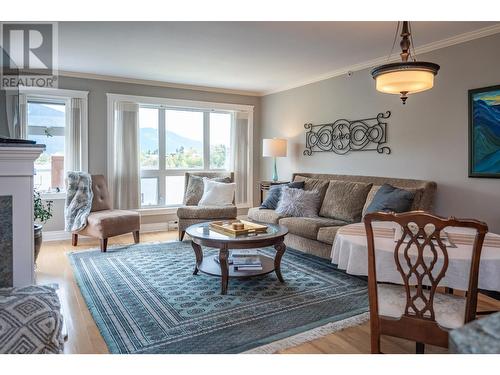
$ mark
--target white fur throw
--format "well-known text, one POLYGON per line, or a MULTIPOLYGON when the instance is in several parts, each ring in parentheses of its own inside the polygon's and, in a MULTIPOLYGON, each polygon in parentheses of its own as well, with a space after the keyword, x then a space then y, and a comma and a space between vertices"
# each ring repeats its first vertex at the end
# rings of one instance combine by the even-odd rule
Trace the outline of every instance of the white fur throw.
POLYGON ((320 203, 320 193, 315 190, 308 191, 306 190, 291 188, 285 186, 282 188, 281 197, 275 212, 282 216, 303 217, 317 217, 320 203))
POLYGON ((232 205, 233 203, 236 186, 236 183, 228 183, 218 182, 205 177, 203 178, 204 186, 204 190, 203 195, 198 204, 198 206, 225 206, 232 205))
POLYGON ((64 211, 65 223, 65 230, 69 232, 73 231, 77 231, 84 228, 87 224, 87 218, 91 210, 93 197, 92 189, 91 188, 92 182, 90 174, 83 172, 75 172, 69 171, 67 174, 67 192, 64 211))

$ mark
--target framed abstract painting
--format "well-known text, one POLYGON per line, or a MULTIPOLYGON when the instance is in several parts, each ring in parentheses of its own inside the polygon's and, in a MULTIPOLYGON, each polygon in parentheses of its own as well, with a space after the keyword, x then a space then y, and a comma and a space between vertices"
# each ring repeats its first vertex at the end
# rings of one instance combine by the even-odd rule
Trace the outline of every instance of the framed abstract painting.
POLYGON ((470 90, 469 91, 469 177, 500 178, 500 85, 470 90))

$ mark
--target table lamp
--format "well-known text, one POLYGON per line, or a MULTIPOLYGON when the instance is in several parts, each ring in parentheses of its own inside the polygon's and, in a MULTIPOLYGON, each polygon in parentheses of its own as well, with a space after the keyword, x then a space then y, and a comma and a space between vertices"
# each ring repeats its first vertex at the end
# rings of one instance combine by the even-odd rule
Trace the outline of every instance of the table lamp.
POLYGON ((276 157, 287 157, 287 140, 285 139, 271 138, 273 139, 263 139, 263 157, 274 157, 274 167, 272 180, 275 182, 278 181, 278 177, 276 161, 276 157))

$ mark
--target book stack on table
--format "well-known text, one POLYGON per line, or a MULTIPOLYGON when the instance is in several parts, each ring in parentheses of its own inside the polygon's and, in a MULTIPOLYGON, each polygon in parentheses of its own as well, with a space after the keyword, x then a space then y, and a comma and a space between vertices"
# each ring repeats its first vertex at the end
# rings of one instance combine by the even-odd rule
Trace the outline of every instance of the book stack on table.
MULTIPOLYGON (((228 258, 228 264, 234 266, 234 271, 251 271, 255 270, 258 271, 263 269, 261 261, 259 254, 257 250, 232 250, 228 258)), ((215 260, 219 263, 218 257, 219 256, 215 256, 215 260)))

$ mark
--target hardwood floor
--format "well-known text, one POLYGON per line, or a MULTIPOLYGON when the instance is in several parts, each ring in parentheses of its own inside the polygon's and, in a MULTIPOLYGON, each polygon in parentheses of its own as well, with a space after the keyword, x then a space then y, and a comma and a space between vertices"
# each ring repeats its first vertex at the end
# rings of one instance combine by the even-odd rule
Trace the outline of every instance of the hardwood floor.
MULTIPOLYGON (((98 248, 99 244, 97 240, 88 239, 81 237, 78 247, 71 247, 71 240, 47 242, 43 243, 37 263, 36 279, 39 284, 55 283, 59 284, 59 289, 68 335, 68 340, 65 346, 65 353, 95 354, 108 353, 107 347, 89 311, 77 285, 66 252, 98 248)), ((369 323, 358 326, 350 328, 279 352, 293 354, 331 354, 335 353, 350 354, 370 353, 370 342, 369 323)), ((415 353, 415 344, 408 341, 394 338, 382 337, 382 352, 387 353, 415 353)), ((141 234, 141 242, 172 241, 177 240, 177 232, 155 232, 141 234)), ((500 302, 480 294, 478 310, 500 310, 500 302)), ((109 240, 109 246, 120 244, 133 244, 132 234, 113 238, 109 240)), ((446 353, 445 349, 427 346, 426 353, 446 353)))

